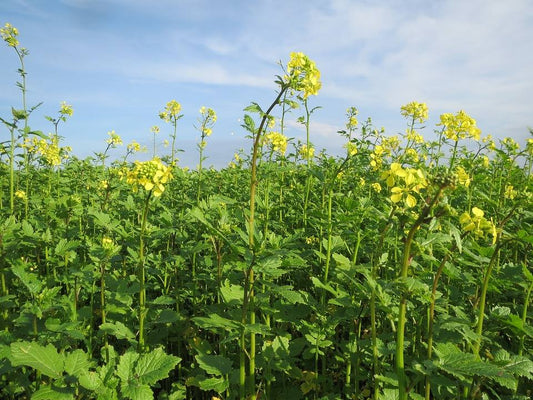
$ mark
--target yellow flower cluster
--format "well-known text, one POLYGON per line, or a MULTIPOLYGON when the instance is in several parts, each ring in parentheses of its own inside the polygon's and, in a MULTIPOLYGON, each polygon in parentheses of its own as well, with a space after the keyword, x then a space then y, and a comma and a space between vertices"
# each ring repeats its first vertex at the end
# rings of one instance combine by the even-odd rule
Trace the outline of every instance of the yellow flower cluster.
POLYGON ((406 118, 411 119, 415 122, 424 123, 428 118, 428 107, 425 103, 421 103, 413 101, 401 107, 401 115, 406 118))
POLYGON ((60 115, 64 116, 64 117, 73 115, 73 109, 72 105, 70 105, 63 101, 61 104, 60 111, 59 110, 60 115))
POLYGON ((142 151, 144 150, 138 142, 134 141, 131 142, 131 143, 127 145, 127 150, 129 153, 133 153, 142 151))
POLYGON ((374 170, 378 169, 382 166, 384 158, 391 155, 393 151, 398 149, 400 145, 400 139, 396 136, 392 136, 383 138, 381 144, 379 144, 374 147, 374 151, 370 155, 371 160, 370 164, 374 170))
POLYGON ((26 197, 26 192, 22 190, 16 190, 14 194, 14 196, 22 200, 26 200, 27 196, 26 197))
POLYGON ((505 188, 504 197, 511 200, 515 198, 517 194, 517 192, 512 185, 507 185, 505 188))
POLYGON ((407 129, 406 132, 406 137, 408 141, 418 144, 424 143, 425 142, 424 137, 415 130, 413 129, 407 129))
POLYGON ((459 166, 456 170, 457 179, 460 184, 468 188, 471 182, 471 178, 463 167, 459 166))
POLYGON ((387 187, 392 187, 391 192, 391 201, 395 203, 403 201, 408 208, 412 208, 416 205, 417 201, 412 193, 418 193, 423 189, 427 187, 427 181, 423 174, 422 170, 413 168, 403 168, 401 164, 397 163, 392 163, 389 171, 386 171, 381 174, 381 179, 386 181, 387 187))
POLYGON ((484 212, 480 209, 476 207, 472 207, 471 213, 466 212, 462 214, 459 220, 465 232, 471 232, 478 238, 484 237, 490 233, 493 238, 493 245, 496 241, 497 235, 496 227, 492 221, 487 220, 484 216, 484 212))
POLYGON ((121 138, 118 134, 117 135, 113 129, 112 131, 108 132, 109 137, 106 141, 106 142, 109 146, 114 147, 118 145, 122 145, 122 143, 123 143, 121 138))
POLYGON ((310 146, 309 147, 305 144, 304 144, 300 147, 299 152, 299 154, 305 159, 309 159, 313 157, 315 151, 314 147, 310 146))
POLYGON ((436 126, 443 126, 445 136, 449 139, 455 141, 466 138, 472 138, 475 140, 480 140, 481 130, 476 125, 476 120, 469 116, 462 110, 455 114, 447 113, 440 115, 440 122, 436 126))
POLYGON ((144 162, 136 161, 133 169, 127 173, 127 183, 133 185, 133 191, 137 192, 139 186, 143 187, 145 190, 153 192, 154 196, 159 197, 165 189, 164 185, 172 178, 171 168, 163 164, 159 158, 155 158, 144 162))
POLYGON ((358 152, 358 150, 356 144, 352 142, 349 142, 344 145, 344 146, 347 150, 347 152, 349 156, 353 156, 357 154, 358 152))
POLYGON ((358 109, 355 107, 349 107, 347 110, 348 123, 346 124, 346 128, 349 130, 353 130, 357 127, 358 123, 357 117, 358 113, 358 109))
POLYGON ((108 237, 103 237, 102 240, 102 247, 106 250, 108 251, 113 250, 114 246, 114 243, 112 239, 108 237))
POLYGON ((181 117, 179 114, 181 110, 181 104, 179 103, 175 100, 170 100, 166 105, 165 109, 159 113, 159 117, 166 122, 175 121, 181 117))
POLYGON ((30 138, 26 138, 24 142, 23 147, 27 149, 29 153, 40 154, 47 163, 52 166, 58 166, 61 164, 62 158, 67 158, 67 152, 70 151, 70 147, 66 147, 62 148, 59 145, 59 138, 55 136, 51 136, 47 139, 34 137, 30 138))
POLYGON ((281 154, 285 154, 286 148, 287 148, 288 140, 286 136, 278 132, 270 132, 264 136, 264 142, 270 147, 272 151, 277 152, 281 154))
POLYGON ((288 81, 291 88, 298 91, 302 91, 305 100, 310 95, 317 95, 321 87, 320 72, 313 61, 308 58, 303 52, 291 52, 289 61, 287 67, 288 76, 285 77, 288 81))
POLYGON ((217 120, 217 116, 215 112, 212 108, 207 108, 203 105, 200 109, 200 112, 202 116, 201 123, 202 121, 202 136, 209 136, 213 133, 211 128, 217 120))
POLYGON ((6 23, 4 27, 5 28, 0 28, 0 34, 3 40, 11 47, 17 47, 19 43, 17 37, 19 33, 18 32, 17 28, 13 27, 10 23, 6 23))

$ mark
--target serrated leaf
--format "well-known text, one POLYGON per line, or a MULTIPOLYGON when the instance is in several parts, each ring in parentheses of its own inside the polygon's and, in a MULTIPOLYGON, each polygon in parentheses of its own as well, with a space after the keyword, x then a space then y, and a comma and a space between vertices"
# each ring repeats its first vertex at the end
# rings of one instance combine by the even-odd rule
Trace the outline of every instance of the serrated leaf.
POLYGON ((140 355, 132 350, 129 350, 121 356, 117 368, 116 372, 122 382, 128 382, 131 376, 135 366, 135 363, 140 355))
POLYGON ((31 400, 70 400, 74 399, 74 388, 63 388, 52 386, 44 386, 31 395, 31 400))
POLYGON ((218 355, 213 355, 201 354, 195 356, 200 368, 201 368, 208 374, 220 376, 228 374, 232 368, 232 361, 224 356, 218 355))
POLYGON ((17 260, 11 268, 14 275, 18 277, 31 294, 35 295, 41 292, 43 287, 43 282, 38 278, 36 274, 26 271, 25 265, 21 260, 17 260))
POLYGON ((214 377, 198 380, 197 383, 201 389, 206 391, 213 390, 218 393, 224 392, 229 386, 229 382, 225 379, 221 377, 214 377))
POLYGON ((217 314, 212 313, 207 317, 194 317, 192 318, 196 325, 200 326, 199 327, 208 329, 211 328, 220 328, 231 331, 237 329, 241 326, 238 322, 225 318, 217 314))
POLYGON ((121 385, 121 391, 124 397, 133 400, 151 400, 154 398, 153 393, 151 389, 148 385, 137 384, 133 384, 129 384, 121 385))
POLYGON ((122 323, 117 321, 113 323, 105 323, 100 325, 100 330, 106 333, 116 337, 119 339, 126 339, 130 340, 135 338, 134 333, 127 327, 122 323))
POLYGON ((84 374, 82 374, 79 378, 79 382, 82 387, 91 391, 96 391, 101 387, 103 386, 103 382, 99 375, 95 372, 93 371, 89 371, 84 374))
POLYGON ((225 282, 221 285, 220 290, 224 302, 231 305, 235 305, 242 304, 243 299, 244 295, 244 290, 242 286, 238 285, 230 284, 229 280, 225 280, 225 282))
POLYGON ((170 372, 181 360, 180 358, 175 356, 166 354, 162 348, 157 348, 149 353, 141 355, 138 360, 135 369, 135 373, 138 380, 143 384, 153 385, 158 381, 166 378, 170 372))
POLYGON ((21 365, 28 366, 35 369, 44 375, 57 379, 62 378, 64 367, 64 356, 58 353, 55 347, 50 344, 45 347, 33 342, 16 342, 11 344, 10 348, 11 348, 10 360, 13 366, 17 366, 21 365))
POLYGON ((89 369, 92 364, 90 361, 87 353, 80 349, 77 349, 71 353, 67 354, 65 358, 65 362, 64 366, 65 372, 71 375, 79 377, 89 369))

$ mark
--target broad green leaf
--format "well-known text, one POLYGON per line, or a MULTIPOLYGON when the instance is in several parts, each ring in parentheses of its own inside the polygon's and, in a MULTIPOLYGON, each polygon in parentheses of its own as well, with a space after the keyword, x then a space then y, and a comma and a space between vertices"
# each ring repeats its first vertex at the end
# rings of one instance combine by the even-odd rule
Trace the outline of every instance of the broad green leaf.
POLYGON ((135 383, 130 383, 121 385, 121 391, 123 396, 128 399, 135 400, 152 400, 154 397, 153 393, 151 389, 148 385, 139 384, 135 383))
POLYGON ((210 328, 219 328, 224 329, 229 331, 237 329, 241 326, 238 322, 225 318, 217 314, 212 313, 207 317, 192 317, 193 321, 200 327, 209 329, 210 328))
POLYGON ((230 305, 237 305, 242 304, 243 299, 244 295, 244 290, 242 286, 232 284, 226 279, 220 288, 220 291, 224 302, 230 305))
POLYGON ((197 384, 201 389, 206 391, 213 390, 218 393, 224 392, 229 386, 229 381, 228 381, 222 377, 213 377, 209 378, 198 380, 197 384))
POLYGON ((139 359, 139 354, 132 350, 129 350, 121 356, 117 368, 116 372, 119 377, 123 383, 129 381, 130 377, 133 373, 135 365, 135 362, 139 359))
POLYGON ((232 361, 224 356, 218 355, 211 355, 202 354, 194 356, 200 367, 207 373, 213 375, 222 376, 230 373, 232 369, 232 361))
POLYGON ((103 386, 103 382, 100 377, 99 374, 93 371, 87 371, 86 373, 81 375, 79 378, 79 382, 81 386, 91 391, 96 391, 101 387, 103 386))
POLYGON ((14 275, 18 277, 31 294, 35 295, 41 292, 43 287, 43 282, 39 279, 37 275, 31 272, 26 271, 24 261, 18 260, 14 264, 11 269, 14 275))
POLYGON ((100 325, 100 329, 104 332, 113 336, 117 337, 117 339, 126 339, 130 340, 135 339, 135 334, 127 327, 122 323, 117 321, 113 323, 105 323, 100 325))
POLYGON ((75 376, 79 377, 89 369, 92 364, 87 353, 80 349, 78 349, 66 355, 64 368, 66 373, 75 376))
POLYGON ((63 355, 58 353, 55 347, 50 344, 45 347, 33 342, 16 342, 11 344, 11 351, 10 360, 13 366, 17 366, 21 365, 28 366, 35 369, 44 375, 57 379, 61 378, 63 374, 65 360, 63 355))
POLYGON ((135 372, 136 379, 137 379, 143 384, 153 385, 158 381, 166 378, 170 372, 181 360, 180 358, 172 355, 165 354, 162 348, 158 348, 148 353, 141 355, 136 363, 135 372))
POLYGON ((74 388, 63 388, 52 386, 44 386, 31 395, 31 400, 74 400, 74 388))

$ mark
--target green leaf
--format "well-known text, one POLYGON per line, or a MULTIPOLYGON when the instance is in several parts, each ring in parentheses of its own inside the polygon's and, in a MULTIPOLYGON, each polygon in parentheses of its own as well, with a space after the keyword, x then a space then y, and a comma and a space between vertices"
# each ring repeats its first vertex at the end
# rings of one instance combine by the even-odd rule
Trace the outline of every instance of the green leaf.
POLYGON ((87 353, 80 349, 77 349, 71 353, 67 354, 65 358, 65 362, 64 366, 65 372, 71 375, 79 377, 84 373, 90 368, 92 364, 90 361, 87 353))
POLYGON ((139 354, 132 350, 129 350, 121 356, 116 371, 117 375, 121 380, 124 383, 129 381, 134 369, 135 363, 139 357, 139 354))
POLYGON ((221 377, 220 378, 216 377, 211 377, 213 378, 199 379, 197 384, 202 390, 206 391, 213 390, 218 393, 224 392, 229 386, 229 382, 225 379, 221 377))
POLYGON ((45 347, 33 342, 16 342, 11 344, 11 351, 10 360, 13 366, 17 366, 21 365, 28 366, 35 369, 44 375, 57 379, 61 378, 63 374, 65 360, 63 355, 59 354, 54 346, 50 344, 45 347))
POLYGON ((121 391, 124 397, 128 398, 132 400, 151 400, 154 398, 153 393, 151 389, 148 385, 136 384, 126 384, 121 386, 121 391))
POLYGON ((43 286, 43 282, 38 278, 36 274, 26 271, 24 262, 17 259, 11 269, 14 275, 18 277, 31 294, 34 295, 41 293, 43 286))
POLYGON ((208 329, 213 328, 221 328, 229 331, 237 329, 241 326, 238 322, 225 318, 217 314, 212 313, 207 317, 192 317, 193 320, 199 327, 208 329))
POLYGON ((181 360, 180 358, 175 356, 166 354, 162 348, 158 348, 148 353, 143 355, 138 359, 135 371, 136 378, 143 384, 153 385, 158 381, 166 378, 171 370, 175 368, 175 367, 181 360))
POLYGON ((74 388, 62 388, 51 386, 44 386, 31 395, 31 400, 70 400, 74 399, 74 388))
POLYGON ((79 377, 79 382, 81 386, 88 390, 92 391, 96 391, 104 385, 102 380, 99 375, 99 374, 93 371, 87 371, 87 372, 79 377))
POLYGON ((100 325, 100 330, 110 335, 114 336, 118 339, 126 339, 131 340, 135 339, 135 334, 127 327, 122 323, 117 321, 113 323, 105 323, 100 325))
POLYGON ((236 285, 232 284, 226 279, 220 287, 220 291, 224 302, 230 305, 237 305, 242 304, 243 299, 244 295, 244 290, 241 285, 236 285))
POLYGON ((225 375, 230 373, 232 369, 232 361, 224 356, 216 355, 211 355, 202 354, 194 356, 200 367, 208 374, 220 376, 225 375))

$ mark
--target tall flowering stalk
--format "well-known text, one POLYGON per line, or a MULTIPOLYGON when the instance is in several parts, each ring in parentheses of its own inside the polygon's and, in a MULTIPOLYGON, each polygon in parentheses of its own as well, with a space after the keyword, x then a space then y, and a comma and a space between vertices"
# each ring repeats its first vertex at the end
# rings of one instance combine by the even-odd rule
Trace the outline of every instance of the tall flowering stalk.
POLYGON ((171 124, 173 127, 173 131, 171 135, 172 140, 171 147, 171 155, 170 164, 174 167, 175 161, 175 154, 176 152, 175 145, 177 133, 177 121, 184 116, 180 114, 181 110, 181 104, 174 100, 170 100, 166 105, 165 109, 159 113, 159 117, 164 121, 171 124))
POLYGON ((201 118, 199 119, 200 125, 198 129, 201 135, 201 139, 198 145, 199 153, 198 176, 198 181, 197 200, 200 201, 201 188, 202 164, 205 158, 203 155, 203 152, 207 144, 206 139, 208 137, 212 134, 212 128, 216 122, 217 118, 215 111, 211 108, 207 108, 203 105, 200 109, 201 118))
POLYGON ((4 27, 0 29, 0 35, 7 45, 14 49, 19 59, 20 65, 18 71, 21 77, 22 82, 17 82, 17 86, 21 89, 22 95, 22 110, 17 110, 12 108, 13 119, 12 123, 2 119, 1 120, 8 128, 10 132, 9 168, 10 174, 9 182, 10 192, 10 210, 12 214, 14 211, 14 162, 16 141, 15 132, 18 128, 18 123, 20 120, 24 120, 24 134, 26 133, 28 124, 27 122, 28 114, 26 103, 26 73, 24 63, 24 57, 29 54, 26 48, 19 47, 18 35, 19 33, 15 27, 8 23, 6 23, 4 27))
MULTIPOLYGON (((320 72, 313 61, 301 52, 292 52, 288 63, 285 76, 275 81, 281 87, 275 99, 264 113, 256 103, 246 109, 259 112, 261 116, 261 121, 259 126, 256 130, 252 122, 248 122, 246 126, 253 134, 253 144, 251 162, 250 195, 250 203, 248 227, 249 233, 249 248, 254 253, 255 213, 256 201, 255 197, 258 183, 257 176, 257 165, 263 134, 271 117, 271 112, 280 101, 288 90, 300 91, 305 100, 310 95, 316 95, 321 87, 320 72)), ((251 400, 256 398, 253 389, 255 385, 255 333, 250 334, 250 348, 247 352, 245 337, 245 333, 243 328, 240 340, 240 371, 239 375, 240 389, 240 399, 244 400, 247 396, 247 387, 251 400), (249 353, 249 368, 248 377, 246 373, 246 357, 249 353)), ((253 269, 254 260, 245 271, 244 293, 241 322, 244 326, 248 321, 248 313, 250 313, 250 323, 255 323, 254 298, 254 273, 253 269)))
POLYGON ((136 192, 141 188, 147 191, 141 218, 141 225, 139 239, 139 258, 138 262, 139 296, 139 306, 138 310, 139 328, 139 340, 138 345, 140 353, 146 351, 145 338, 145 330, 144 321, 148 310, 146 304, 146 294, 145 283, 146 279, 145 270, 145 246, 144 239, 146 230, 147 220, 151 196, 160 197, 165 189, 165 185, 172 177, 171 168, 163 164, 157 157, 152 160, 144 162, 137 161, 134 167, 127 175, 127 183, 131 185, 134 192, 136 192))

